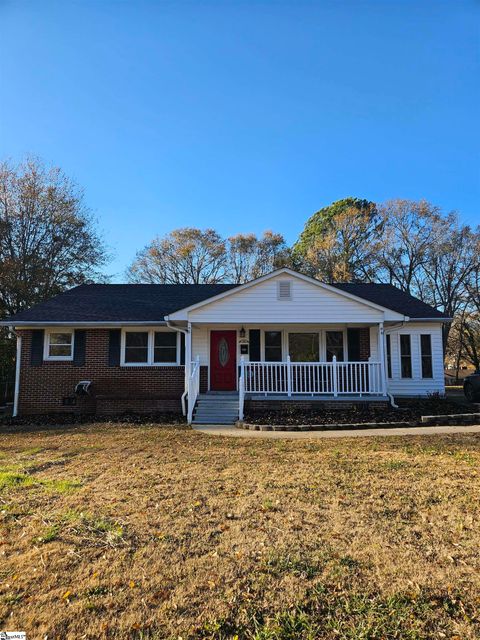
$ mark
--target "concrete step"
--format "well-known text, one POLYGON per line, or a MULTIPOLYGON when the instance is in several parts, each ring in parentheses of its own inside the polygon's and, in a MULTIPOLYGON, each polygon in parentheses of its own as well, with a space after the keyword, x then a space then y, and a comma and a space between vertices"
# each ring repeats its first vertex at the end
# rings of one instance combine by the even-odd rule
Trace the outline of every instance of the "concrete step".
POLYGON ((238 420, 238 411, 234 413, 196 413, 193 417, 197 420, 217 420, 215 419, 224 420, 233 420, 234 418, 238 420))
POLYGON ((238 420, 239 414, 239 401, 238 394, 234 393, 209 393, 207 394, 199 394, 192 421, 193 425, 217 425, 221 424, 232 425, 238 420))
POLYGON ((235 424, 239 417, 233 418, 202 418, 202 419, 194 417, 191 424, 235 424))

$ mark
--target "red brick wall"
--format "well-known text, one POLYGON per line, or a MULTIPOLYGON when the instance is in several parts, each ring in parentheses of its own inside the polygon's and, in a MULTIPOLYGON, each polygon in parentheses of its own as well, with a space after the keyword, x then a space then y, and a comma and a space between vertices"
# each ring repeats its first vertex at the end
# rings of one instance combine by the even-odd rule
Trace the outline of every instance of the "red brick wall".
POLYGON ((370 329, 367 327, 361 328, 359 332, 360 336, 360 361, 368 361, 371 354, 370 349, 370 329))
MULTIPOLYGON (((157 411, 181 411, 181 396, 184 390, 184 366, 134 367, 108 366, 108 355, 109 333, 108 329, 93 329, 86 332, 85 366, 76 367, 69 361, 44 361, 41 366, 30 366, 31 344, 31 331, 21 331, 22 339, 22 349, 19 406, 19 414, 41 414, 58 412, 119 413, 126 411, 144 412, 157 411), (74 396, 75 385, 81 380, 92 380, 92 396, 78 396, 76 406, 63 406, 62 398, 74 396)), ((201 367, 201 390, 206 391, 207 367, 201 367)))

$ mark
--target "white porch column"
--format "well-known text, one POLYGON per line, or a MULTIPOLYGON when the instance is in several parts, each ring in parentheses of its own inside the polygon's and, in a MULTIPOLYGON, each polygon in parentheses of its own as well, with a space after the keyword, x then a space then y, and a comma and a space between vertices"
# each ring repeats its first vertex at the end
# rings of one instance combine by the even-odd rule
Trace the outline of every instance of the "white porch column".
POLYGON ((387 389, 386 378, 385 355, 385 344, 384 327, 384 323, 380 321, 378 328, 378 350, 380 363, 381 377, 381 384, 382 394, 386 396, 387 389))
POLYGON ((187 325, 187 330, 185 344, 185 372, 186 382, 188 385, 188 380, 190 376, 191 371, 192 351, 192 333, 191 324, 189 321, 187 325))

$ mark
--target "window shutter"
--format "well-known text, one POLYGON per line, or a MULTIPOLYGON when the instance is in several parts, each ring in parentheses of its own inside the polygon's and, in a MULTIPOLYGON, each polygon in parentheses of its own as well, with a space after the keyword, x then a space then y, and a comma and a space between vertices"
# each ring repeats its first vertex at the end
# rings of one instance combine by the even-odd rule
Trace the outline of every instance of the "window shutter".
POLYGON ((250 348, 249 349, 250 353, 249 357, 250 361, 261 361, 260 350, 260 330, 255 329, 253 330, 249 330, 249 344, 250 348))
POLYGON ((361 360, 360 347, 360 329, 354 328, 349 328, 347 331, 348 355, 348 360, 351 361, 357 362, 361 360))
POLYGON ((183 365, 185 364, 185 335, 184 333, 180 333, 180 364, 183 365))
POLYGON ((113 329, 109 331, 109 339, 108 362, 108 366, 112 367, 120 365, 120 357, 121 335, 121 329, 113 329))
POLYGON ((74 344, 73 365, 78 367, 80 366, 84 366, 85 362, 86 335, 86 330, 75 330, 74 335, 74 344))
POLYGON ((31 366, 41 366, 43 362, 44 336, 44 330, 33 330, 31 338, 31 366))

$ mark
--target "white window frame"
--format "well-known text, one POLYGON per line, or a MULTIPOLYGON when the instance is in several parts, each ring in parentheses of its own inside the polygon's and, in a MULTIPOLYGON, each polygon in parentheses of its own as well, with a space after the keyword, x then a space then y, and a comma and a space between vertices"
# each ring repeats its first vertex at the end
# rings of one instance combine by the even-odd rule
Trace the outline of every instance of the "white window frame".
POLYGON ((417 373, 416 370, 413 349, 413 344, 414 340, 412 332, 402 332, 397 334, 398 359, 399 367, 399 379, 408 381, 409 380, 418 380, 418 375, 414 375, 417 373), (402 363, 403 359, 401 345, 401 335, 409 336, 410 342, 410 362, 411 376, 405 378, 402 374, 402 363))
POLYGON ((322 330, 323 338, 321 345, 322 349, 321 356, 323 362, 327 362, 327 343, 326 336, 328 332, 341 332, 343 336, 343 344, 344 358, 343 362, 347 363, 349 362, 348 345, 347 333, 347 329, 343 328, 330 328, 322 330))
POLYGON ((44 361, 73 361, 74 355, 74 351, 75 331, 70 328, 56 328, 46 329, 44 335, 44 361), (50 336, 53 334, 57 334, 59 333, 66 333, 71 335, 71 354, 67 356, 54 356, 50 355, 50 336))
POLYGON ((321 332, 313 330, 309 331, 305 329, 303 330, 296 330, 288 331, 286 337, 286 341, 287 349, 286 353, 291 357, 290 350, 290 343, 289 336, 292 334, 316 334, 318 339, 318 348, 319 358, 317 362, 322 362, 321 357, 322 359, 322 339, 321 332))
POLYGON ((179 366, 181 358, 181 345, 180 332, 174 332, 176 335, 176 358, 175 362, 154 362, 154 333, 164 332, 173 333, 173 330, 163 327, 130 327, 128 328, 122 329, 121 338, 121 352, 120 365, 126 367, 166 367, 179 366), (125 362, 126 333, 148 333, 148 341, 147 362, 125 362))
POLYGON ((419 365, 419 378, 422 380, 435 380, 434 359, 434 355, 433 348, 434 350, 433 336, 431 332, 427 331, 423 331, 418 334, 418 343, 419 365), (430 337, 430 354, 432 374, 431 376, 425 377, 423 375, 423 357, 421 343, 421 337, 424 335, 430 337))
POLYGON ((261 332, 261 357, 263 362, 266 362, 265 349, 265 334, 268 332, 277 332, 281 334, 281 344, 280 342, 281 350, 281 358, 280 362, 286 361, 286 357, 285 355, 288 351, 285 350, 285 334, 286 332, 282 329, 277 329, 273 328, 271 329, 263 329, 261 332))

